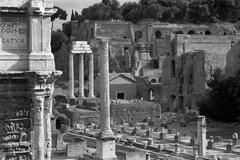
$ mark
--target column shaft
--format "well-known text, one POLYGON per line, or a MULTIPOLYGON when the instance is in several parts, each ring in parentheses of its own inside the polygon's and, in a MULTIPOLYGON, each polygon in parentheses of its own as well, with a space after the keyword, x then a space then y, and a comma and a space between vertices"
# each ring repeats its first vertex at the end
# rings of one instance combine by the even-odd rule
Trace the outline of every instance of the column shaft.
POLYGON ((93 58, 94 60, 93 54, 89 54, 89 93, 88 97, 90 98, 94 97, 94 62, 93 58))
POLYGON ((84 61, 83 63, 84 58, 84 54, 79 54, 79 98, 84 98, 84 61))
POLYGON ((33 136, 33 145, 32 143, 33 149, 33 160, 44 160, 44 143, 45 145, 44 138, 44 102, 44 96, 35 95, 33 98, 34 112, 34 119, 33 136))
POLYGON ((70 99, 74 99, 75 98, 74 95, 74 56, 73 54, 69 54, 69 97, 70 99))
POLYGON ((100 65, 101 83, 101 90, 100 94, 101 102, 101 123, 102 123, 101 127, 101 131, 103 134, 104 135, 108 136, 109 134, 112 135, 112 131, 110 127, 110 101, 109 78, 109 54, 108 50, 109 50, 108 42, 103 41, 103 50, 100 56, 100 65))
POLYGON ((51 128, 51 124, 52 108, 52 97, 53 87, 51 90, 51 94, 45 98, 45 103, 44 114, 45 130, 45 160, 51 160, 52 139, 51 128))

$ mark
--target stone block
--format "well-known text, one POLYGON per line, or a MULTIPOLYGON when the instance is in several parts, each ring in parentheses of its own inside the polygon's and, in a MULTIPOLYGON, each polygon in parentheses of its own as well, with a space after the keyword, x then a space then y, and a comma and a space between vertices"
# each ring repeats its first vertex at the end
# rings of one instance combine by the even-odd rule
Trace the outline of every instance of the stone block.
POLYGON ((160 139, 161 140, 167 139, 166 138, 167 134, 165 133, 160 133, 159 137, 160 139))
POLYGON ((207 145, 207 149, 213 149, 213 144, 214 144, 213 140, 209 140, 207 145))
POLYGON ((190 140, 190 144, 191 146, 195 146, 196 143, 196 139, 195 138, 191 138, 190 140))
POLYGON ((146 137, 150 137, 150 131, 148 129, 146 132, 146 137))
POLYGON ((83 157, 85 153, 86 155, 87 151, 87 146, 85 141, 83 140, 82 142, 74 143, 67 144, 67 156, 70 157, 83 157))
POLYGON ((175 143, 179 143, 181 139, 181 136, 179 135, 175 135, 174 137, 174 141, 175 143))

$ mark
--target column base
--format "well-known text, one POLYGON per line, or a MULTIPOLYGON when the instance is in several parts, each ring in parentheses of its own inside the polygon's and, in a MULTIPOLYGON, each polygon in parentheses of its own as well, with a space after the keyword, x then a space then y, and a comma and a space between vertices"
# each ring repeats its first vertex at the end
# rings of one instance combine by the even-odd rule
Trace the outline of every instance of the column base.
POLYGON ((117 157, 115 151, 116 153, 115 139, 109 138, 110 139, 105 138, 107 139, 97 139, 97 154, 96 156, 98 160, 117 160, 117 157))
POLYGON ((88 99, 92 99, 97 98, 93 95, 87 97, 88 99))

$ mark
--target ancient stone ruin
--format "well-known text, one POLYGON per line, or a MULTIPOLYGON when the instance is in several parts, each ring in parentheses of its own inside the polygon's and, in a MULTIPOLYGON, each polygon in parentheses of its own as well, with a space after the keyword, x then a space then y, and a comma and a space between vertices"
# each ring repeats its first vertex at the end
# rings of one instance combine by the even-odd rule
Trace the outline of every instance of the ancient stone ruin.
POLYGON ((52 115, 52 98, 54 87, 54 83, 57 76, 61 75, 61 72, 55 70, 54 58, 52 53, 50 44, 51 38, 51 22, 50 17, 54 12, 52 0, 38 1, 40 0, 1 0, 0 3, 0 85, 0 158, 8 160, 12 159, 37 160, 51 159, 51 124, 50 120, 52 115))

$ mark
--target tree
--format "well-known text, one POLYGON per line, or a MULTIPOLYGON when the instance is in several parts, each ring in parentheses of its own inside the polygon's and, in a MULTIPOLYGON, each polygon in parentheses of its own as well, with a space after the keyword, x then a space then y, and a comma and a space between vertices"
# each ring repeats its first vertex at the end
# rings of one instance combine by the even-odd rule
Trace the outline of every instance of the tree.
POLYGON ((211 14, 209 10, 209 7, 206 1, 202 0, 195 0, 191 2, 188 6, 188 11, 187 13, 189 20, 195 23, 204 22, 208 22, 210 18, 211 14))
POLYGON ((67 12, 64 10, 56 6, 54 6, 54 10, 55 9, 58 11, 51 16, 52 27, 53 29, 53 22, 56 20, 54 19, 66 20, 68 15, 67 16, 67 12))
POLYGON ((72 9, 71 17, 71 21, 75 20, 75 15, 73 10, 72 9))
POLYGON ((240 72, 233 77, 228 78, 224 78, 223 74, 218 69, 213 71, 212 78, 207 82, 209 87, 212 87, 207 92, 205 96, 197 103, 199 107, 200 113, 201 114, 206 116, 209 118, 220 121, 231 122, 236 122, 240 117, 240 72))
POLYGON ((97 3, 87 8, 84 8, 82 11, 82 17, 83 19, 96 20, 105 20, 118 19, 122 19, 122 17, 120 13, 120 3, 116 0, 109 0, 107 1, 103 1, 103 3, 97 3))
POLYGON ((121 7, 121 14, 124 20, 129 21, 135 23, 141 19, 142 18, 141 16, 141 12, 139 6, 136 2, 126 2, 128 3, 124 3, 121 7))
POLYGON ((51 19, 52 23, 55 19, 66 20, 67 18, 67 12, 64 10, 56 6, 53 7, 58 10, 57 11, 57 12, 51 16, 51 19))
POLYGON ((63 43, 67 43, 68 39, 66 35, 61 31, 52 31, 51 41, 51 45, 52 51, 53 53, 58 51, 60 50, 63 43))

